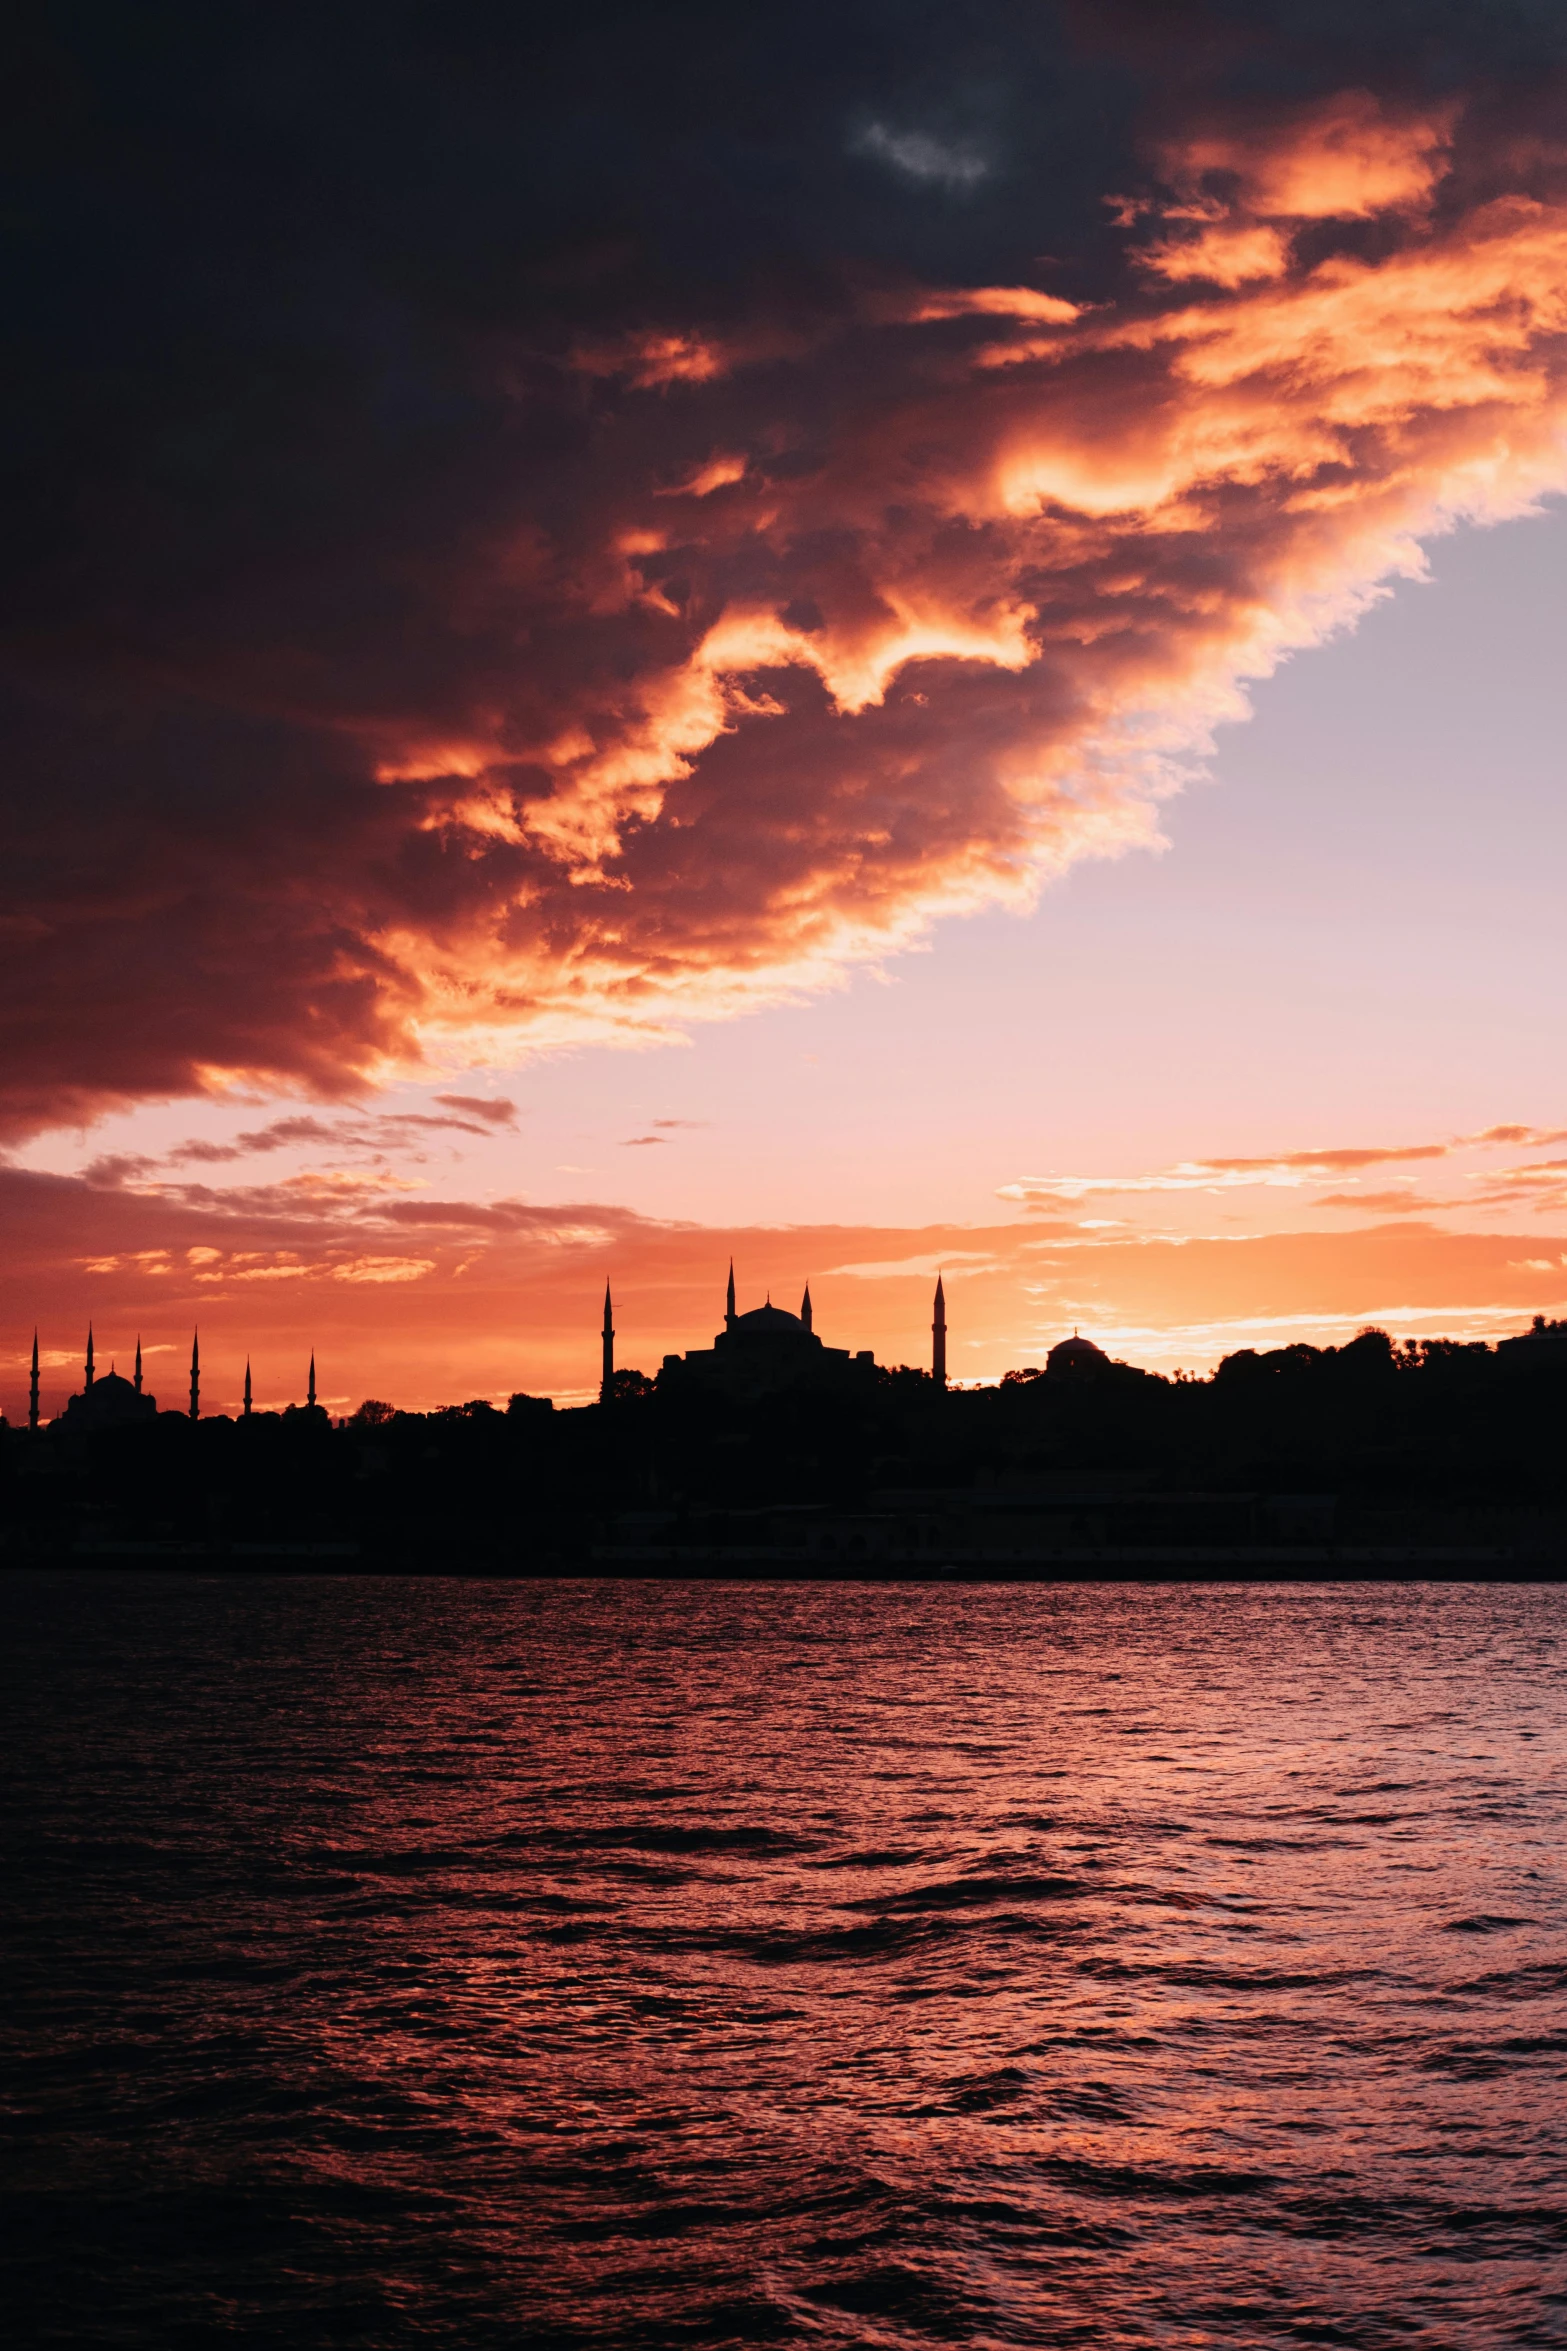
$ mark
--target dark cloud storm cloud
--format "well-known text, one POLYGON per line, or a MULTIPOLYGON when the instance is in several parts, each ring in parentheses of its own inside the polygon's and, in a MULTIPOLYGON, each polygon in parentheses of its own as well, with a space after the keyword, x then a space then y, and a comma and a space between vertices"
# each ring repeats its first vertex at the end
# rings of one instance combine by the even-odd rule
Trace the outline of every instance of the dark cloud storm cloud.
MULTIPOLYGON (((9 311, 0 801, 0 1110, 11 1133, 245 1076, 343 1098, 445 1037, 476 1037, 492 1062, 522 1042, 720 1011, 897 941, 942 910, 1024 895, 1053 863, 1143 837, 1148 807, 1247 675, 1331 623, 1447 514, 1504 512, 1560 480, 1567 304, 1566 34, 1556 9, 850 5, 778 13, 701 7, 32 8, 12 48, 5 158, 17 270, 9 311)), ((484 1128, 507 1106, 455 1095, 444 1107, 484 1128)))

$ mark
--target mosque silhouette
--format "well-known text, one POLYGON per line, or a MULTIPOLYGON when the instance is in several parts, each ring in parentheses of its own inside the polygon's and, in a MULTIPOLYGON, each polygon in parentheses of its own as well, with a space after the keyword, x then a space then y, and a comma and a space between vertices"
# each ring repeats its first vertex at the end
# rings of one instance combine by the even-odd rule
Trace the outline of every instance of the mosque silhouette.
MULTIPOLYGON (((816 1331, 808 1282, 797 1314, 774 1304, 768 1294, 761 1306, 738 1312, 733 1261, 729 1263, 723 1326, 709 1348, 666 1354, 652 1388, 671 1397, 747 1403, 792 1391, 853 1397, 875 1383, 881 1373, 873 1352, 828 1346, 816 1331)), ((82 1389, 70 1397, 55 1424, 73 1435, 134 1426, 172 1417, 200 1420, 200 1333, 193 1334, 188 1405, 175 1414, 160 1414, 156 1398, 145 1387, 140 1337, 136 1344, 133 1377, 96 1372, 94 1333, 88 1328, 82 1389)), ((1050 1350, 1042 1372, 1024 1376, 1081 1379, 1111 1368, 1104 1351, 1076 1333, 1050 1350)), ((623 1373, 617 1386, 611 1287, 606 1281, 599 1403, 611 1404, 638 1375, 623 1373)), ((943 1279, 938 1274, 933 1301, 930 1378, 939 1390, 947 1389, 947 1325, 943 1279)), ((28 1427, 40 1428, 38 1334, 33 1335, 28 1427)), ((310 1355, 304 1413, 324 1421, 327 1416, 317 1402, 316 1363, 310 1355)), ((246 1360, 241 1420, 253 1418, 251 1366, 246 1360)))
MULTIPOLYGON (((808 1282, 798 1315, 773 1304, 769 1294, 762 1306, 737 1312, 734 1265, 730 1262, 723 1326, 710 1348, 665 1355, 655 1384, 660 1392, 682 1397, 709 1396, 745 1401, 794 1390, 853 1392, 876 1378, 878 1370, 873 1351, 828 1347, 815 1330, 808 1282)), ((1080 1379, 1110 1365, 1102 1350, 1076 1333, 1049 1350, 1043 1376, 1080 1379)), ((933 1301, 931 1377, 938 1389, 947 1389, 947 1328, 943 1279, 938 1275, 933 1301)), ((616 1395, 615 1344, 611 1291, 608 1281, 605 1289, 600 1402, 609 1403, 616 1395)))
MULTIPOLYGON (((145 1389, 140 1337, 136 1344, 133 1379, 127 1380, 113 1367, 101 1376, 96 1373, 93 1327, 89 1324, 82 1389, 69 1398, 56 1424, 74 1435, 155 1422, 160 1417, 157 1399, 145 1389)), ((198 1333, 193 1335, 189 1382, 189 1404, 182 1416, 194 1422, 200 1418, 200 1362, 198 1333)), ((35 1432, 40 1426, 38 1333, 35 1329, 32 1346, 28 1426, 35 1432)), ((309 1362, 306 1412, 326 1419, 317 1402, 316 1368, 313 1351, 309 1362)), ((246 1361, 241 1419, 253 1418, 251 1365, 246 1361)))

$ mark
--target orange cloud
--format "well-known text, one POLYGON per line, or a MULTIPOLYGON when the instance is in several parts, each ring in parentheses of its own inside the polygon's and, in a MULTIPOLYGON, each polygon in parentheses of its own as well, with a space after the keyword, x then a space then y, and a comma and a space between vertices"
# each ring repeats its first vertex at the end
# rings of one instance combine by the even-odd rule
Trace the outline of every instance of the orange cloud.
POLYGON ((1304 220, 1369 218, 1379 213, 1422 211, 1449 163, 1457 104, 1407 111, 1385 103, 1369 90, 1351 88, 1299 109, 1256 122, 1180 134, 1165 143, 1160 161, 1178 189, 1192 190, 1215 178, 1233 185, 1240 206, 1260 217, 1304 220))
POLYGON ((1289 244, 1279 229, 1268 223, 1221 220, 1205 224, 1192 234, 1168 239, 1145 249, 1140 258, 1145 270, 1172 283, 1200 279, 1231 289, 1258 280, 1283 276, 1289 260, 1289 244))
POLYGON ((888 306, 881 314, 891 319, 919 323, 965 317, 997 316, 1035 323, 1067 324, 1081 316, 1081 306, 1042 290, 1024 286, 982 286, 923 293, 904 306, 888 306))
POLYGON ((1394 1148, 1358 1147, 1300 1151, 1275 1158, 1217 1158, 1202 1164, 1222 1172, 1270 1171, 1276 1169, 1345 1173, 1362 1167, 1446 1158, 1455 1146, 1447 1142, 1394 1148))

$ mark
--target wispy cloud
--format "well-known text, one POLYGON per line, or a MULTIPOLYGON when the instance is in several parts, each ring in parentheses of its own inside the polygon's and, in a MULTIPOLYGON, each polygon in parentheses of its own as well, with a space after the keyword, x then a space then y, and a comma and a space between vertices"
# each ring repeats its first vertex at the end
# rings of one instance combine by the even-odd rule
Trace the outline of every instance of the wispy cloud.
POLYGON ((476 1120, 489 1127, 512 1127, 516 1124, 517 1104, 505 1097, 488 1098, 451 1093, 438 1093, 432 1098, 438 1103, 459 1115, 459 1123, 463 1125, 476 1120))
POLYGON ((1439 1197, 1418 1193, 1409 1188, 1375 1191, 1347 1191, 1322 1195, 1312 1204, 1317 1208, 1331 1208, 1365 1212, 1381 1212, 1397 1214, 1431 1212, 1451 1207, 1453 1203, 1439 1197))
MULTIPOLYGON (((239 1131, 229 1142, 194 1137, 159 1155, 120 1153, 99 1155, 84 1167, 83 1179, 97 1189, 161 1188, 186 1169, 231 1167, 286 1151, 329 1153, 334 1158, 385 1163, 394 1156, 403 1165, 425 1164, 424 1145, 433 1137, 457 1134, 485 1140, 514 1126, 516 1106, 511 1101, 438 1094, 447 1116, 418 1112, 385 1112, 326 1119, 312 1113, 289 1114, 256 1129, 239 1131)), ((393 1183, 405 1180, 384 1172, 380 1177, 329 1168, 306 1171, 288 1180, 303 1186, 393 1183)))
POLYGON ((854 151, 875 158, 909 181, 936 185, 955 190, 969 189, 989 176, 993 165, 983 152, 967 142, 954 141, 920 129, 895 129, 880 121, 873 121, 854 139, 854 151))
POLYGON ((928 1251, 907 1257, 844 1263, 828 1267, 821 1279, 838 1277, 855 1280, 881 1280, 917 1277, 933 1282, 938 1277, 998 1272, 1009 1262, 1009 1258, 998 1258, 993 1252, 953 1248, 946 1251, 928 1251))
MULTIPOLYGON (((1566 1138, 1556 1130, 1512 1125, 1491 1128, 1479 1133, 1412 1145, 1308 1148, 1272 1155, 1215 1157, 1184 1162, 1166 1169, 1122 1175, 1053 1174, 1021 1177, 998 1188, 998 1198, 1047 1209, 1099 1194, 1219 1192, 1257 1187, 1299 1190, 1321 1182, 1354 1180, 1359 1171, 1404 1164, 1446 1161, 1464 1153, 1526 1142, 1545 1144, 1566 1138)), ((1376 1192, 1338 1191, 1315 1204, 1347 1208, 1408 1207, 1437 1209, 1470 1203, 1405 1190, 1376 1192)), ((1539 1163, 1475 1176, 1489 1187, 1488 1196, 1503 1197, 1503 1188, 1555 1187, 1567 1184, 1567 1161, 1539 1163)))
POLYGON ((448 1116, 414 1112, 387 1112, 326 1120, 312 1114, 294 1114, 277 1119, 263 1128, 239 1132, 230 1144, 194 1139, 175 1147, 161 1164, 167 1166, 231 1164, 248 1157, 266 1155, 283 1150, 318 1148, 340 1153, 379 1154, 395 1151, 405 1154, 431 1135, 460 1134, 483 1138, 515 1124, 515 1103, 440 1094, 433 1099, 447 1106, 448 1116))

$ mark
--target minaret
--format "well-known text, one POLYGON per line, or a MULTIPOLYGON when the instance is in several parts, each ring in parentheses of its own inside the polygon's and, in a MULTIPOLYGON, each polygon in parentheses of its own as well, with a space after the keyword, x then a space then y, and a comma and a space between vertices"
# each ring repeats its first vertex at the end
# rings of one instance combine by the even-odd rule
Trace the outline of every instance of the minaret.
POLYGON ((736 1298, 733 1262, 731 1258, 729 1272, 726 1299, 725 1322, 726 1330, 733 1330, 736 1319, 736 1298))
POLYGON ((243 1402, 243 1417, 252 1417, 252 1391, 250 1362, 247 1357, 245 1372, 243 1402))
POLYGON ((947 1383, 946 1348, 946 1322, 942 1279, 938 1273, 934 1304, 934 1312, 932 1328, 932 1376, 936 1385, 944 1389, 947 1383))
POLYGON ((606 1282, 602 1344, 602 1369, 600 1399, 601 1403, 608 1403, 612 1396, 614 1373, 614 1334, 610 1285, 606 1282))
POLYGON ((309 1364, 307 1402, 307 1409, 314 1411, 316 1407, 316 1370, 314 1354, 312 1349, 309 1364))
POLYGON ((806 1283, 800 1314, 800 1319, 806 1332, 812 1332, 812 1308, 808 1282, 806 1283))
POLYGON ((133 1382, 134 1392, 139 1396, 143 1391, 143 1369, 141 1344, 138 1333, 136 1348, 134 1375, 133 1382))
POLYGON ((39 1425, 39 1361, 37 1332, 35 1327, 32 1351, 28 1426, 30 1431, 36 1432, 39 1425))
POLYGON ((85 1388, 90 1391, 93 1387, 95 1378, 93 1332, 90 1323, 87 1344, 85 1366, 85 1388))
POLYGON ((199 1419, 199 1333, 193 1331, 193 1343, 191 1363, 189 1417, 193 1422, 199 1419))

